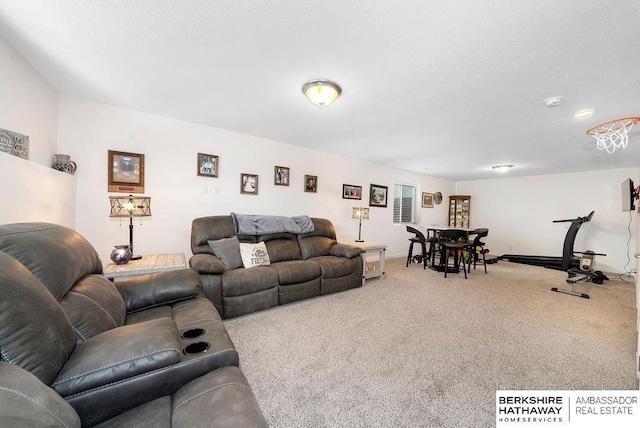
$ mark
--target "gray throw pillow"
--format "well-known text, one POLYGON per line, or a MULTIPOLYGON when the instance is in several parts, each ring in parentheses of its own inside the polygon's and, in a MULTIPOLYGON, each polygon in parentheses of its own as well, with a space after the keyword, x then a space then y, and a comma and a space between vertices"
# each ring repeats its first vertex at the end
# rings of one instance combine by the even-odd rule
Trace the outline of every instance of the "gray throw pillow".
POLYGON ((211 240, 207 241, 215 255, 217 257, 222 261, 225 266, 225 270, 232 270, 238 268, 243 267, 240 249, 240 243, 237 235, 230 238, 225 238, 215 241, 211 240))

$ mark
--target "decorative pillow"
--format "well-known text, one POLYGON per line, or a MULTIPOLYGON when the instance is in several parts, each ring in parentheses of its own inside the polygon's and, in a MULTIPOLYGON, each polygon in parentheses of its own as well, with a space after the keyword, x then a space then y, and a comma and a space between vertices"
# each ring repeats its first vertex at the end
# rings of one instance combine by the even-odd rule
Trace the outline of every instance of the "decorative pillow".
POLYGON ((222 261, 225 266, 225 270, 232 270, 243 266, 243 261, 240 254, 240 243, 237 236, 232 236, 234 237, 221 239, 215 241, 211 240, 207 241, 215 255, 217 257, 222 261))
POLYGON ((242 262, 245 268, 250 268, 263 265, 269 265, 270 261, 266 246, 264 241, 255 244, 247 243, 240 243, 240 251, 242 259, 242 262))

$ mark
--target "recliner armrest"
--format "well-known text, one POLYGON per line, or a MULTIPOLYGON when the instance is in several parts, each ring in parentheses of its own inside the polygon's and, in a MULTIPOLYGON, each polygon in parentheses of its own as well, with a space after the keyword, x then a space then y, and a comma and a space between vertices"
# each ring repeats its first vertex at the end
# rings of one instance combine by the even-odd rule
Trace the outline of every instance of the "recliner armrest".
POLYGON ((192 298, 198 295, 201 289, 201 283, 200 276, 192 269, 181 269, 179 270, 169 271, 131 277, 114 283, 121 294, 125 302, 127 313, 130 313, 152 307, 171 303, 192 298))
POLYGON ((211 254, 196 254, 189 259, 189 266, 197 271, 201 274, 222 274, 225 270, 225 266, 221 260, 217 257, 211 254))
POLYGON ((58 393, 64 397, 116 382, 178 363, 181 358, 180 344, 175 322, 167 317, 120 327, 99 334, 89 339, 76 349, 63 367, 52 386, 58 393))
POLYGON ((341 257, 352 258, 356 257, 362 253, 362 249, 358 247, 347 244, 338 243, 331 246, 330 251, 330 255, 341 257))

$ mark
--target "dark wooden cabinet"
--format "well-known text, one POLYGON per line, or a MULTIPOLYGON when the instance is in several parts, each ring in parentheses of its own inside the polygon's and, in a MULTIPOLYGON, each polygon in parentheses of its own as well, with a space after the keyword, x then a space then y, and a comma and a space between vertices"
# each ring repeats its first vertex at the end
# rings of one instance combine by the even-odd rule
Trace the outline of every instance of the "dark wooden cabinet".
POLYGON ((470 227, 470 202, 471 196, 467 195, 453 195, 449 197, 449 204, 448 225, 457 227, 468 228, 470 227))

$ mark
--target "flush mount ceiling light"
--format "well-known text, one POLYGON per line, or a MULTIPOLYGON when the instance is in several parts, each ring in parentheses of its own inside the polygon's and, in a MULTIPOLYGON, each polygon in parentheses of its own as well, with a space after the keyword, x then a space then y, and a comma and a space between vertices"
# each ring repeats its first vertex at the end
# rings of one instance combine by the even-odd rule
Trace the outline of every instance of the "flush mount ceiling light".
POLYGON ((512 167, 513 169, 513 165, 497 165, 492 167, 493 170, 500 173, 509 171, 512 167))
POLYGON ((324 79, 315 79, 303 84, 302 91, 312 104, 321 107, 327 106, 331 104, 341 95, 342 91, 341 87, 336 83, 332 81, 324 79))
POLYGON ((590 117, 594 114, 594 111, 591 109, 584 109, 577 111, 574 115, 574 117, 578 119, 582 119, 590 117))
POLYGON ((545 100, 545 103, 546 107, 556 107, 562 103, 563 99, 563 97, 557 96, 553 97, 552 97, 545 100))

